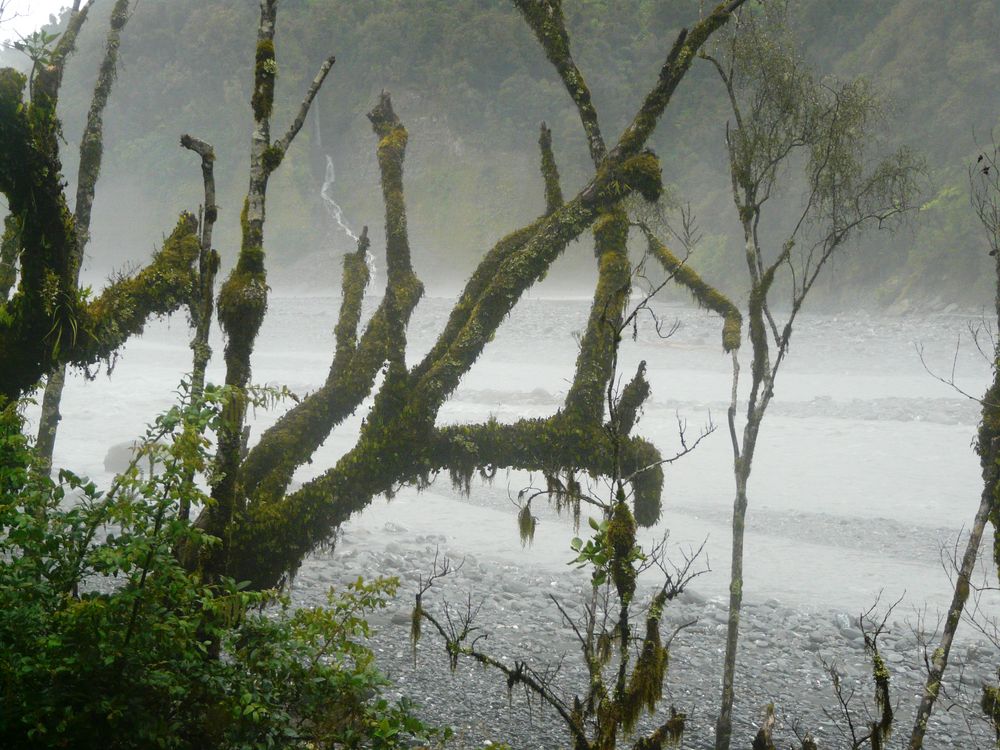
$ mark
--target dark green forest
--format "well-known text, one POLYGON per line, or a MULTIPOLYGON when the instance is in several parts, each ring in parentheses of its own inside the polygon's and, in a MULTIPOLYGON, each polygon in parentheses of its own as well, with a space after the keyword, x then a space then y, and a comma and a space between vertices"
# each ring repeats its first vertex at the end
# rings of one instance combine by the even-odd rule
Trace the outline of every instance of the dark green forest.
MULTIPOLYGON (((274 249, 272 283, 321 290, 336 283, 340 255, 354 244, 333 226, 320 197, 328 153, 335 159, 338 177, 332 191, 354 231, 369 223, 378 247, 380 211, 377 171, 364 114, 384 87, 411 130, 407 191, 415 264, 433 294, 455 290, 505 228, 530 219, 542 196, 534 172, 538 122, 549 123, 566 186, 574 188, 587 178, 587 148, 573 106, 528 30, 508 3, 472 0, 287 0, 285 23, 279 31, 280 106, 289 107, 320 60, 333 53, 338 60, 295 150, 274 182, 267 243, 274 249), (327 257, 328 274, 315 269, 327 257)), ((868 76, 887 94, 886 147, 908 143, 927 161, 919 209, 900 233, 873 233, 841 256, 814 299, 821 306, 941 310, 951 302, 975 308, 990 298, 990 263, 968 203, 968 166, 990 134, 982 128, 994 118, 990 96, 1000 75, 1000 5, 991 0, 927 3, 920 0, 805 0, 795 5, 793 24, 806 59, 824 76, 868 76)), ((219 249, 227 259, 235 252, 251 115, 248 106, 250 51, 245 41, 255 22, 256 4, 239 0, 141 3, 122 42, 120 76, 106 118, 104 181, 97 201, 88 268, 96 278, 146 252, 159 227, 169 226, 177 211, 199 201, 197 165, 176 145, 180 134, 187 131, 214 142, 220 193, 219 249)), ((695 66, 653 140, 673 201, 690 204, 701 232, 696 260, 699 270, 725 283, 741 266, 724 149, 725 97, 707 62, 695 66)), ((657 71, 665 46, 698 9, 696 0, 583 0, 565 9, 577 57, 610 132, 618 132, 657 71)), ((93 74, 102 48, 103 21, 86 25, 59 104, 66 138, 64 165, 71 182, 93 74)), ((549 283, 555 293, 571 293, 594 273, 589 250, 579 249, 561 260, 549 283)), ((94 20, 109 12, 110 2, 98 2, 94 20)), ((11 65, 17 54, 8 49, 1 62, 11 65)))

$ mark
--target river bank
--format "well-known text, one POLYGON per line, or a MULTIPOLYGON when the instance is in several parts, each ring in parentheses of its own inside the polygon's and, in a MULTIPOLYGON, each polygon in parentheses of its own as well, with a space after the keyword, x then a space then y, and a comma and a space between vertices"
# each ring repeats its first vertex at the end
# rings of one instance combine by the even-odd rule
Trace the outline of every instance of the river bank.
MULTIPOLYGON (((417 504, 424 503, 431 523, 451 508, 467 517, 475 512, 457 498, 435 497, 434 491, 410 500, 404 498, 355 519, 344 528, 333 549, 310 556, 295 577, 291 591, 296 605, 321 604, 328 586, 341 585, 360 576, 391 575, 401 579, 401 591, 391 607, 375 616, 373 644, 379 665, 395 684, 394 693, 417 701, 426 720, 455 727, 454 748, 469 750, 504 741, 519 749, 568 747, 567 735, 558 715, 516 690, 509 695, 503 677, 466 659, 451 673, 442 642, 426 625, 415 656, 410 639, 410 618, 420 576, 427 577, 436 555, 449 557, 459 568, 428 593, 423 606, 441 616, 446 605, 464 608, 468 596, 479 607, 480 649, 509 660, 526 660, 538 669, 559 667, 552 680, 567 697, 576 694, 587 683, 578 643, 553 603, 552 596, 572 615, 579 616, 590 589, 586 574, 570 566, 518 561, 516 542, 504 553, 502 540, 516 541, 513 515, 499 508, 485 515, 483 532, 498 541, 469 540, 445 527, 432 534, 416 520, 417 504), (497 523, 509 514, 509 524, 497 523)), ((773 702, 779 717, 779 747, 791 747, 797 733, 811 732, 824 748, 846 747, 845 726, 832 686, 829 667, 836 667, 858 722, 874 709, 870 666, 856 612, 763 600, 751 593, 744 609, 733 740, 748 747, 767 704, 773 702)), ((673 706, 689 715, 683 748, 713 748, 714 719, 717 709, 727 613, 721 596, 713 595, 715 574, 707 572, 665 610, 665 635, 683 626, 674 639, 661 713, 673 706)), ((964 624, 928 736, 927 748, 992 748, 990 731, 978 710, 982 683, 991 677, 996 650, 964 624)), ((892 697, 896 701, 897 737, 907 736, 924 679, 923 649, 918 639, 920 625, 908 601, 893 610, 879 644, 891 672, 892 697)), ((877 611, 883 614, 892 602, 882 601, 877 611)))

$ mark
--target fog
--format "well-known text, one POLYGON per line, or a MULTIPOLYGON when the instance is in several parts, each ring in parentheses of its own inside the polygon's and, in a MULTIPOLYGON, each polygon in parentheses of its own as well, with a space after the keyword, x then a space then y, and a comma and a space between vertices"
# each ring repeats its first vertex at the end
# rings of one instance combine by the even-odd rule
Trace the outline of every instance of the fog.
MULTIPOLYGON (((829 660, 843 659, 845 673, 860 684, 869 679, 859 616, 874 607, 890 620, 888 646, 903 707, 910 707, 922 688, 924 643, 933 641, 952 599, 956 565, 981 498, 983 479, 974 446, 984 392, 995 374, 989 326, 994 274, 968 200, 968 166, 979 148, 971 130, 994 122, 979 76, 995 75, 994 54, 979 71, 969 50, 994 44, 1000 11, 983 3, 978 24, 940 8, 929 27, 910 2, 891 3, 914 27, 914 41, 947 35, 948 62, 934 68, 935 111, 916 96, 924 85, 889 9, 854 2, 851 12, 814 2, 797 5, 794 29, 820 77, 868 74, 888 97, 873 155, 917 139, 924 162, 913 212, 839 248, 797 320, 759 439, 750 480, 743 592, 747 608, 746 658, 741 654, 738 730, 752 737, 756 709, 774 690, 789 709, 805 693, 801 717, 823 737, 823 698, 829 660), (935 130, 941 111, 962 113, 935 130)), ((343 260, 366 228, 371 241, 361 328, 382 299, 386 280, 384 211, 374 136, 365 115, 385 86, 408 133, 404 175, 406 219, 415 272, 427 288, 407 330, 406 363, 412 366, 433 346, 475 265, 506 233, 532 222, 546 206, 537 152, 539 122, 551 125, 564 195, 577 193, 594 175, 576 113, 514 10, 470 1, 447 7, 453 21, 408 3, 297 3, 294 23, 276 37, 281 63, 274 133, 286 128, 319 59, 332 50, 339 60, 291 150, 269 182, 264 246, 271 299, 252 360, 253 380, 305 395, 324 385, 333 356, 343 260), (336 10, 346 19, 341 26, 325 23, 336 10)), ((214 241, 226 277, 239 250, 252 118, 249 103, 256 3, 228 2, 210 12, 192 0, 139 3, 123 40, 120 73, 105 117, 104 156, 81 282, 99 290, 111 274, 140 268, 184 211, 199 211, 203 196, 198 162, 176 144, 183 132, 215 144, 219 215, 214 241)), ((425 697, 435 721, 452 721, 452 704, 440 704, 434 656, 425 674, 410 664, 404 610, 438 554, 472 562, 448 593, 481 594, 501 644, 547 658, 576 646, 543 610, 556 590, 570 601, 588 587, 570 546, 580 527, 541 496, 532 507, 538 524, 531 544, 519 540, 517 495, 546 483, 542 475, 502 470, 463 491, 444 476, 376 498, 307 559, 288 583, 295 604, 316 605, 330 585, 390 571, 404 579, 400 603, 375 619, 379 666, 397 678, 398 693, 425 697)), ((665 537, 672 560, 694 559, 700 573, 666 618, 697 635, 677 647, 679 701, 713 706, 730 584, 734 452, 726 422, 734 367, 720 345, 722 321, 670 285, 655 296, 618 351, 616 378, 622 383, 644 362, 651 390, 635 430, 669 458, 659 521, 638 534, 646 548, 665 537)), ((564 406, 597 278, 592 239, 585 231, 526 293, 437 416, 439 426, 548 417, 564 406)), ((663 166, 662 229, 693 216, 685 263, 744 310, 749 297, 741 233, 727 160, 725 101, 710 68, 695 66, 650 143, 663 166)), ((107 364, 70 375, 53 463, 108 485, 121 467, 120 455, 155 416, 177 403, 179 384, 191 367, 191 332, 184 313, 151 322, 107 364)), ((567 17, 580 49, 609 142, 627 123, 690 3, 628 5, 625 22, 587 5, 567 17)), ((992 672, 1000 605, 994 561, 985 553, 974 574, 972 602, 958 636, 955 705, 970 713, 992 672)), ((64 81, 62 162, 67 185, 75 186, 79 139, 110 4, 99 0, 64 81)), ((522 728, 478 679, 462 673, 476 699, 456 710, 461 747, 477 747, 508 730, 537 747, 551 746, 551 726, 522 728)), ((801 158, 778 183, 759 232, 765 257, 775 259, 803 207, 801 158)), ((373 401, 370 395, 294 476, 299 485, 324 473, 355 445, 373 401)), ((985 741, 984 726, 937 716, 945 747, 985 741)), ((740 353, 737 429, 742 430, 750 387, 750 345, 740 353)), ((250 415, 250 447, 282 414, 280 406, 250 415)), ((216 325, 208 380, 224 382, 223 339, 216 325)), ((705 710, 692 716, 693 747, 708 747, 705 710)), ((633 305, 664 277, 652 269, 632 290, 633 305)), ((589 476, 589 493, 607 499, 614 488, 589 476)), ((633 232, 628 253, 638 265, 646 244, 633 232)), ((29 432, 37 428, 39 405, 28 405, 29 432)), ((26 64, 7 48, 0 64, 26 64)), ((790 283, 779 273, 772 300, 790 283)))
MULTIPOLYGON (((957 345, 956 386, 972 394, 984 392, 991 371, 970 339, 968 326, 978 321, 957 314, 895 319, 843 314, 806 316, 796 328, 792 354, 765 423, 751 481, 746 597, 852 611, 865 609, 881 591, 893 601, 905 594, 906 607, 945 611, 951 595, 940 553, 951 553, 961 531, 971 523, 981 492, 978 459, 971 446, 978 420, 978 404, 925 372, 916 346, 931 369, 949 378, 957 345)), ((624 344, 620 372, 631 373, 640 358, 647 361, 652 392, 638 428, 668 456, 679 450, 678 419, 687 424, 689 441, 710 423, 717 428, 696 450, 667 469, 661 525, 649 533, 670 532, 673 544, 695 548, 704 540, 713 571, 695 585, 711 596, 721 596, 728 585, 729 516, 732 500, 731 450, 724 422, 731 376, 729 359, 718 348, 719 321, 707 313, 682 307, 657 306, 660 317, 681 322, 678 332, 660 341, 649 323, 640 328, 638 341, 624 344)), ((590 302, 552 298, 545 283, 520 305, 440 415, 442 423, 545 416, 558 409, 567 390, 577 349, 571 332, 583 328, 590 302)), ((171 405, 176 387, 189 365, 188 332, 182 320, 152 325, 148 334, 128 345, 110 378, 101 373, 93 382, 78 376, 67 394, 55 462, 102 479, 109 478, 103 464, 106 447, 138 437, 151 417, 171 405)), ((414 531, 437 522, 426 516, 425 504, 450 508, 447 532, 461 547, 559 569, 567 559, 572 520, 541 508, 540 541, 523 551, 516 535, 515 509, 508 499, 532 479, 515 472, 473 489, 471 502, 453 494, 446 476, 420 496, 409 489, 390 505, 378 500, 370 511, 377 527, 390 517, 414 531), (480 513, 503 513, 509 528, 483 527, 480 513)), ((285 385, 302 395, 316 389, 327 375, 337 303, 335 297, 276 297, 253 362, 256 382, 285 385)), ((451 301, 432 297, 420 304, 411 329, 409 361, 430 347, 451 301)), ((355 442, 362 412, 335 432, 298 479, 319 475, 355 442)), ((257 413, 252 431, 257 436, 278 414, 257 413)), ((220 382, 223 373, 217 357, 209 376, 220 382)))

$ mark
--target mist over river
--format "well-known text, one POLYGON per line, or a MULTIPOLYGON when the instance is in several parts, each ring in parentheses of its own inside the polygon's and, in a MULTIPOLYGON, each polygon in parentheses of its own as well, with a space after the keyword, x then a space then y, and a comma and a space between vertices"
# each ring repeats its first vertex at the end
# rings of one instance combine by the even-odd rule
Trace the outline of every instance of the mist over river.
MULTIPOLYGON (((755 607, 781 607, 796 613, 844 613, 854 618, 881 596, 884 605, 905 596, 892 615, 902 633, 921 611, 930 627, 946 609, 952 593, 940 554, 951 552, 962 529, 971 523, 982 491, 978 460, 972 447, 980 406, 925 372, 915 347, 921 347, 928 366, 960 387, 973 396, 984 393, 991 369, 969 334, 979 319, 957 314, 884 318, 860 314, 800 316, 789 356, 778 377, 775 398, 763 424, 750 482, 744 593, 753 623, 755 607)), ((727 592, 732 497, 732 451, 725 423, 731 380, 731 359, 721 349, 721 319, 699 310, 658 304, 653 308, 665 325, 680 324, 673 336, 660 340, 649 317, 640 319, 636 340, 623 343, 620 371, 627 380, 645 358, 652 392, 635 432, 652 440, 666 457, 679 449, 678 420, 686 421, 689 442, 710 422, 718 427, 693 453, 667 468, 660 525, 639 535, 647 541, 669 529, 671 544, 687 549, 704 544, 711 571, 693 582, 696 600, 709 608, 709 624, 727 592)), ((539 518, 534 544, 523 549, 518 538, 515 506, 508 500, 531 481, 526 473, 500 471, 491 485, 475 481, 469 499, 454 491, 446 475, 422 493, 406 487, 390 503, 381 497, 345 527, 342 544, 306 563, 295 586, 334 581, 385 564, 411 582, 415 574, 405 566, 442 546, 453 558, 472 557, 470 585, 502 607, 503 571, 528 586, 543 580, 554 590, 580 584, 566 566, 574 526, 538 500, 532 505, 539 518)), ((560 406, 572 376, 577 347, 573 332, 584 329, 590 300, 535 298, 523 299, 441 413, 440 422, 462 422, 550 415, 560 406)), ((138 437, 149 419, 172 404, 177 383, 190 367, 189 332, 182 318, 152 323, 143 337, 130 341, 109 380, 103 373, 91 382, 76 374, 66 387, 55 463, 107 483, 106 448, 138 437)), ((300 395, 317 388, 328 374, 338 298, 274 296, 254 355, 254 382, 286 385, 300 395)), ((408 364, 427 351, 442 327, 453 300, 428 297, 417 307, 409 333, 408 364)), ((337 430, 296 480, 323 473, 354 443, 364 408, 337 430)), ((221 342, 217 337, 209 380, 222 381, 221 342)), ((259 411, 253 419, 252 441, 276 416, 259 411)), ((959 644, 972 643, 981 636, 964 623, 959 632, 959 644)), ((997 616, 1000 604, 995 596, 982 600, 983 615, 997 616)), ((468 747, 489 735, 468 725, 468 747)), ((401 624, 394 636, 410 659, 401 624)), ((753 635, 747 635, 748 659, 753 659, 753 635)), ((744 386, 750 363, 743 361, 744 386)))

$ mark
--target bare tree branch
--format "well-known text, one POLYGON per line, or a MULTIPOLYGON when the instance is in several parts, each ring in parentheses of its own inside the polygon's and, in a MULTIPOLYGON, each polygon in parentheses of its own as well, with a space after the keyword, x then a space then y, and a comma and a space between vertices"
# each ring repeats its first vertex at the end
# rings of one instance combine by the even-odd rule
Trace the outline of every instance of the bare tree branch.
POLYGON ((277 149, 279 160, 283 157, 291 143, 300 130, 305 120, 312 102, 322 86, 325 79, 335 63, 335 57, 331 55, 322 63, 309 88, 302 102, 295 118, 284 135, 273 144, 272 148, 277 149))

